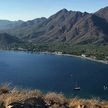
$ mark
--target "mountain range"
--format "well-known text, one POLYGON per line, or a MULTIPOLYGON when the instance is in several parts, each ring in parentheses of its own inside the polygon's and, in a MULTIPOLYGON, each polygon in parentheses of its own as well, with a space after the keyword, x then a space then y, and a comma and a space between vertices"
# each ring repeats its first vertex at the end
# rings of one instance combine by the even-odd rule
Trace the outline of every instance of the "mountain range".
MULTIPOLYGON (((18 38, 17 39, 15 39, 16 44, 18 39, 26 42, 39 43, 55 43, 53 44, 60 43, 66 43, 74 45, 80 45, 78 44, 84 45, 88 44, 99 45, 104 44, 104 45, 108 44, 108 7, 104 7, 106 8, 103 8, 94 13, 81 12, 77 11, 68 11, 67 9, 63 9, 53 15, 48 18, 43 17, 32 20, 26 21, 14 21, 0 20, 0 37, 4 35, 5 37, 5 39, 10 37, 10 41, 11 39, 15 40, 12 37, 18 38)), ((2 39, 1 37, 0 40, 2 39)))

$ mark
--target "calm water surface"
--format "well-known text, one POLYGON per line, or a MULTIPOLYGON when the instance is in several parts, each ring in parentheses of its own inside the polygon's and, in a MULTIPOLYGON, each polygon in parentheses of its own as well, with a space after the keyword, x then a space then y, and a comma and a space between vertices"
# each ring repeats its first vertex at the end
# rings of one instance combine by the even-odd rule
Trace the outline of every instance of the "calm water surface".
POLYGON ((72 57, 63 56, 49 55, 42 54, 36 53, 19 52, 11 51, 0 51, 0 83, 5 82, 11 82, 13 85, 22 87, 27 88, 36 88, 41 90, 45 92, 50 91, 63 92, 66 96, 73 97, 71 96, 88 97, 92 97, 92 96, 108 99, 108 90, 104 90, 103 86, 106 85, 108 86, 108 65, 94 62, 78 58, 72 57), (79 91, 75 91, 73 90, 76 84, 77 83, 81 88, 81 90, 79 91))

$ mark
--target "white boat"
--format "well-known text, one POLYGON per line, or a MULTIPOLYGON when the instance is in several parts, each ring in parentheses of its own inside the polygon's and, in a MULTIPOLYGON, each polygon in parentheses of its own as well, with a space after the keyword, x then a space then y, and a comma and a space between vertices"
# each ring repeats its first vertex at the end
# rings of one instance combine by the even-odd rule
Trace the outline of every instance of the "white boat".
POLYGON ((75 87, 74 90, 80 90, 82 88, 78 87, 75 87))
POLYGON ((104 90, 107 90, 108 89, 106 85, 104 85, 104 90))
POLYGON ((78 86, 77 82, 76 85, 74 89, 74 90, 78 90, 79 91, 81 89, 80 86, 78 86))

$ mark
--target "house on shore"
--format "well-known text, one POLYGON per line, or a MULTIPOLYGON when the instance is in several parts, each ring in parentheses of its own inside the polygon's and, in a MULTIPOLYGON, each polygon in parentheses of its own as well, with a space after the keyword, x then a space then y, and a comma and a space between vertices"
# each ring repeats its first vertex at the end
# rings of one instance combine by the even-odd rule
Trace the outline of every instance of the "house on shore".
POLYGON ((85 58, 87 56, 84 54, 80 55, 85 58))
POLYGON ((54 52, 54 54, 58 55, 62 55, 62 52, 54 52))

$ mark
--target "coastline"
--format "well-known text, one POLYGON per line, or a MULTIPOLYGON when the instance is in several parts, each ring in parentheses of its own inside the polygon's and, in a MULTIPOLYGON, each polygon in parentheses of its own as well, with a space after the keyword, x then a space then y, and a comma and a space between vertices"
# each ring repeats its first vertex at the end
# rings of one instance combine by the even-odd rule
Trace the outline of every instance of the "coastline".
POLYGON ((87 60, 96 62, 106 64, 108 64, 108 61, 101 60, 95 59, 88 57, 79 56, 75 55, 67 54, 63 54, 63 56, 68 56, 77 57, 82 59, 86 59, 87 60))
POLYGON ((90 58, 92 57, 85 57, 76 55, 68 54, 58 54, 54 52, 53 53, 51 52, 42 52, 40 53, 46 54, 50 54, 54 55, 63 56, 75 57, 88 60, 91 61, 92 61, 104 64, 108 64, 108 61, 101 60, 90 58))
MULTIPOLYGON (((108 65, 108 59, 107 61, 103 60, 94 59, 90 57, 84 57, 80 55, 79 57, 78 55, 66 54, 60 53, 60 54, 56 52, 51 52, 47 51, 43 52, 39 52, 33 51, 33 52, 33 53, 37 53, 48 54, 55 55, 62 56, 75 57, 87 60, 92 61, 99 63, 106 64, 108 65)), ((32 51, 22 50, 0 50, 1 51, 21 51, 28 52, 32 52, 32 51)))

